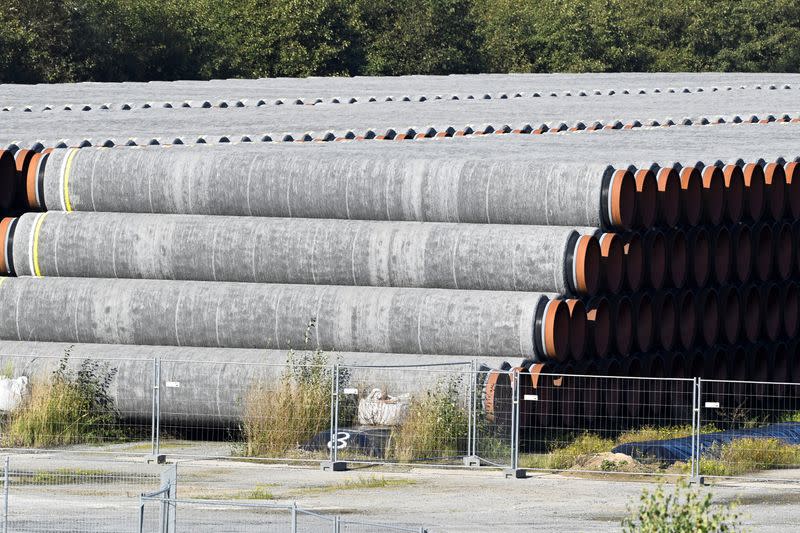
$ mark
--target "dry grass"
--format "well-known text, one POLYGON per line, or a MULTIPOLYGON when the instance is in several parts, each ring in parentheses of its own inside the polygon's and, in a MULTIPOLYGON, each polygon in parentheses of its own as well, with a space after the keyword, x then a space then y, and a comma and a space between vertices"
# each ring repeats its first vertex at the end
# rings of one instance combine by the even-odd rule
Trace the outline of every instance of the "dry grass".
POLYGON ((764 470, 780 468, 797 468, 800 464, 800 446, 789 445, 778 439, 764 438, 760 439, 744 438, 713 448, 707 452, 713 458, 700 458, 700 471, 703 475, 714 476, 731 476, 764 470))

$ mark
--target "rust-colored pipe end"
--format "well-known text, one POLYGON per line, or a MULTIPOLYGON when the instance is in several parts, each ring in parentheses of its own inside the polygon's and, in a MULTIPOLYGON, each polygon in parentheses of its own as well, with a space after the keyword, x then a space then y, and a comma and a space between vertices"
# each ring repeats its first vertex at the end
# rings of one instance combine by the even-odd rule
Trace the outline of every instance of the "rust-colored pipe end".
POLYGON ((669 267, 668 280, 673 287, 680 288, 686 284, 689 259, 688 245, 686 235, 683 230, 677 229, 670 232, 667 237, 668 261, 667 263, 669 267))
POLYGON ((26 177, 31 161, 36 154, 35 150, 21 149, 15 155, 16 177, 16 195, 14 203, 17 207, 23 207, 27 206, 26 189, 26 177))
POLYGON ((772 283, 761 286, 760 290, 761 312, 761 318, 765 337, 772 342, 776 341, 779 337, 781 332, 783 320, 781 310, 781 295, 777 284, 772 283))
POLYGON ((625 253, 623 240, 620 235, 613 233, 605 233, 600 236, 599 242, 601 253, 604 275, 605 273, 605 288, 608 292, 613 293, 619 292, 622 286, 624 279, 624 261, 625 253))
POLYGON ((714 229, 711 239, 711 257, 712 261, 711 270, 711 275, 714 282, 720 285, 724 285, 728 282, 732 268, 732 249, 731 234, 727 227, 721 226, 714 229))
POLYGON ((762 223, 757 225, 754 229, 755 244, 754 248, 753 263, 755 267, 755 274, 758 280, 763 282, 769 280, 772 272, 773 260, 773 239, 772 226, 766 223, 762 223))
POLYGON ((786 280, 790 278, 794 264, 795 250, 795 244, 791 225, 787 222, 776 222, 773 228, 773 243, 774 247, 773 252, 775 272, 776 277, 780 280, 786 280))
POLYGON ((700 290, 697 294, 696 309, 700 339, 705 346, 713 346, 717 339, 719 331, 720 315, 717 291, 711 288, 700 290))
POLYGON ((654 311, 652 299, 650 295, 646 293, 637 293, 632 300, 633 305, 634 327, 634 337, 636 348, 641 352, 649 352, 653 344, 654 330, 656 326, 654 319, 654 311))
POLYGON ((586 235, 581 235, 576 242, 573 255, 573 282, 576 293, 588 296, 592 296, 596 294, 600 287, 601 279, 601 268, 602 256, 599 242, 594 236, 586 235))
POLYGON ((703 216, 703 192, 702 177, 700 171, 693 167, 685 167, 680 170, 682 218, 685 223, 691 226, 699 224, 703 216))
POLYGON ((786 187, 787 183, 783 165, 772 162, 765 165, 763 169, 765 185, 765 194, 767 201, 767 213, 772 220, 781 220, 784 214, 786 201, 786 187))
POLYGON ((651 230, 644 235, 643 242, 643 250, 645 265, 649 286, 656 290, 660 290, 666 284, 668 267, 667 262, 667 243, 664 234, 659 230, 651 230))
POLYGON ((742 219, 744 211, 745 191, 744 176, 742 169, 736 165, 726 165, 722 168, 725 186, 725 217, 727 221, 734 224, 740 222, 742 219))
POLYGON ((653 298, 654 318, 657 325, 656 330, 656 340, 663 349, 668 351, 672 349, 675 344, 678 318, 676 304, 676 299, 672 292, 665 291, 655 293, 653 298))
POLYGON ((627 355, 631 352, 633 327, 633 310, 631 300, 626 296, 618 296, 612 301, 613 329, 615 340, 615 346, 617 354, 622 355, 627 355))
POLYGON ((765 178, 763 170, 760 165, 753 163, 746 163, 743 168, 744 182, 745 186, 744 215, 752 221, 759 221, 763 215, 765 200, 765 178))
POLYGON ((592 355, 601 358, 606 358, 611 348, 611 310, 608 300, 604 297, 598 297, 589 303, 587 307, 587 323, 591 341, 589 347, 592 355))
POLYGON ((636 201, 637 213, 635 227, 650 228, 656 223, 658 216, 658 185, 655 174, 650 169, 641 169, 636 171, 635 176, 637 203, 636 201))
POLYGON ((710 274, 711 266, 711 251, 710 238, 707 230, 703 227, 695 227, 690 230, 687 235, 690 281, 696 287, 702 287, 706 285, 710 274))
POLYGON ((637 198, 636 181, 634 176, 629 170, 615 170, 611 177, 608 188, 608 216, 611 226, 619 228, 628 229, 632 228, 636 222, 637 212, 637 206, 636 202, 637 198))
POLYGON ((734 286, 726 286, 721 288, 718 293, 719 309, 721 318, 720 327, 720 339, 723 343, 732 345, 736 343, 739 337, 740 332, 741 314, 741 308, 739 290, 734 286))
POLYGON ((627 242, 624 246, 625 262, 625 274, 626 286, 628 290, 635 292, 639 290, 643 284, 645 271, 644 264, 643 248, 641 238, 636 234, 629 234, 627 242))
POLYGON ((44 193, 43 188, 43 172, 49 157, 49 152, 44 152, 35 154, 30 161, 25 177, 25 189, 26 203, 27 207, 33 210, 39 210, 44 208, 44 204, 43 197, 44 193))
POLYGON ((746 225, 742 224, 738 224, 733 227, 731 236, 733 267, 733 274, 735 279, 740 283, 744 283, 748 281, 752 273, 753 257, 753 237, 751 229, 746 225))
POLYGON ((790 217, 794 220, 800 219, 800 163, 794 161, 787 163, 784 167, 784 172, 786 183, 786 209, 790 217))
POLYGON ((4 276, 15 275, 13 260, 13 242, 14 230, 18 219, 11 217, 0 218, 0 275, 4 276))
POLYGON ((681 347, 686 350, 691 349, 694 344, 696 336, 697 312, 695 299, 693 293, 688 290, 677 292, 677 299, 678 333, 677 337, 681 347))
POLYGON ((740 301, 741 303, 742 316, 741 320, 743 339, 745 342, 752 343, 756 342, 759 338, 761 327, 761 304, 759 291, 756 286, 750 285, 741 289, 740 301))
POLYGON ((560 362, 565 360, 569 357, 570 337, 570 316, 568 307, 564 301, 559 299, 553 299, 546 303, 542 324, 542 343, 546 357, 560 362))
POLYGON ((570 354, 574 360, 579 361, 584 357, 587 339, 587 314, 586 309, 582 301, 577 299, 569 299, 565 301, 569 311, 570 319, 569 329, 570 335, 570 354))
POLYGON ((0 209, 6 210, 13 206, 16 194, 17 176, 16 163, 12 152, 0 149, 0 209))
POLYGON ((722 170, 716 166, 706 166, 702 171, 703 195, 702 193, 704 217, 709 224, 716 225, 721 223, 725 215, 725 179, 722 170))
POLYGON ((660 168, 657 174, 659 217, 661 222, 668 227, 673 227, 679 223, 681 215, 681 182, 680 177, 675 168, 660 168))

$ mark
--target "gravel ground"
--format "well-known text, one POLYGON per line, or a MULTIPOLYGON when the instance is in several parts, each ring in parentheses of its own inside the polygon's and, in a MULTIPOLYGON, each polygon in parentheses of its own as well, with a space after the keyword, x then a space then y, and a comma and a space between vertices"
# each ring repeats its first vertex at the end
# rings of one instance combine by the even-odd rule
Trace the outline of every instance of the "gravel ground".
MULTIPOLYGON (((236 506, 257 502, 287 504, 296 501, 299 507, 330 516, 338 513, 345 520, 367 521, 406 526, 425 526, 430 532, 513 531, 533 528, 540 531, 616 531, 629 503, 635 502, 643 488, 654 486, 652 481, 611 478, 583 478, 552 474, 532 474, 526 479, 505 479, 499 471, 420 468, 413 469, 364 467, 341 473, 322 472, 312 467, 220 461, 178 461, 179 498, 225 500, 225 506, 178 504, 178 531, 288 531, 288 512, 236 506), (271 498, 253 501, 254 496, 271 498)), ((49 531, 76 528, 88 531, 134 531, 138 523, 138 494, 158 486, 157 475, 164 467, 145 463, 141 458, 56 453, 31 455, 16 454, 11 457, 12 471, 68 469, 93 476, 85 483, 54 484, 39 480, 37 485, 13 483, 10 492, 10 531, 49 531), (150 477, 132 478, 132 473, 150 477)), ((699 490, 712 492, 715 502, 739 501, 739 509, 750 531, 782 532, 792 530, 800 519, 800 470, 780 472, 783 479, 797 479, 798 483, 743 480, 720 482, 699 490)), ((329 527, 325 519, 307 515, 299 515, 300 531, 319 531, 329 527)), ((156 505, 146 506, 146 526, 153 527, 157 519, 156 505)), ((342 531, 384 531, 377 527, 349 525, 342 531)))

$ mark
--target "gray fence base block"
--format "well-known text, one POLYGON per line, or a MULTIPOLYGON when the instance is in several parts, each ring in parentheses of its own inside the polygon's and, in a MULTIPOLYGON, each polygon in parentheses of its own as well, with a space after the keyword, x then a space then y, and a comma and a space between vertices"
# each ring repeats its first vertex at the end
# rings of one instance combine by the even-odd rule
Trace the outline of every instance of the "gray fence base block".
POLYGON ((151 455, 147 456, 147 463, 165 464, 166 462, 166 455, 164 454, 159 454, 155 455, 151 455))
POLYGON ((507 479, 512 477, 516 479, 523 479, 527 477, 526 469, 514 468, 509 468, 502 471, 507 479))
POLYGON ((470 456, 466 456, 463 458, 463 462, 464 466, 469 467, 477 467, 481 466, 481 461, 479 457, 477 456, 472 455, 470 456))
POLYGON ((329 471, 333 472, 346 471, 347 469, 347 463, 343 461, 324 461, 320 463, 320 467, 322 471, 329 471))

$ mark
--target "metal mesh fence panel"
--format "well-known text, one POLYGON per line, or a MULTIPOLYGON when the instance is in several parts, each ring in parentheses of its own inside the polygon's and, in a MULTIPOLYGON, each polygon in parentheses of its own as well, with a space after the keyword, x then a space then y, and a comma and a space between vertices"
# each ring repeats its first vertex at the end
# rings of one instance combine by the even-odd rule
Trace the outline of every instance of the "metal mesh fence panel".
POLYGON ((520 450, 519 467, 535 470, 562 470, 609 473, 620 472, 643 474, 690 474, 690 464, 666 462, 656 454, 644 453, 629 457, 614 455, 616 446, 633 442, 654 441, 677 437, 691 438, 693 431, 694 381, 686 379, 661 379, 537 373, 535 369, 530 372, 520 373, 520 450))
MULTIPOLYGON (((175 506, 177 518, 175 524, 175 531, 211 531, 225 533, 252 532, 293 533, 291 505, 265 503, 235 502, 216 500, 191 500, 187 499, 167 500, 156 498, 143 498, 146 507, 159 508, 165 501, 175 506)), ((160 533, 158 520, 149 520, 145 523, 149 529, 142 529, 147 533, 160 533)))
POLYGON ((795 476, 788 475, 786 470, 800 468, 800 428, 800 384, 777 382, 720 381, 702 379, 700 383, 700 429, 698 439, 698 474, 707 477, 743 477, 799 481, 795 476))
POLYGON ((424 533, 425 529, 420 527, 415 527, 395 525, 382 524, 365 521, 359 521, 339 518, 338 533, 388 533, 397 532, 420 533, 424 533))
MULTIPOLYGON (((4 406, 6 412, 0 419, 0 445, 4 448, 29 449, 51 449, 67 447, 78 447, 85 451, 106 452, 105 445, 149 440, 151 432, 153 361, 139 359, 97 358, 85 359, 71 357, 68 350, 63 358, 31 356, 0 355, 0 362, 4 376, 11 379, 12 394, 5 400, 13 405, 4 406)), ((113 453, 123 453, 117 448, 113 453)))
POLYGON ((471 378, 468 364, 451 365, 407 366, 390 367, 338 366, 336 372, 338 379, 334 379, 334 439, 324 444, 331 449, 331 460, 372 463, 379 462, 434 465, 462 465, 467 449, 471 423, 469 385, 471 378))
POLYGON ((512 438, 514 411, 513 405, 516 373, 511 371, 477 371, 472 373, 472 413, 473 421, 471 425, 472 433, 471 443, 472 447, 471 455, 474 459, 474 464, 503 467, 511 465, 514 442, 512 438))
POLYGON ((296 517, 296 533, 334 532, 336 517, 332 516, 327 516, 310 511, 304 510, 297 510, 296 517))

